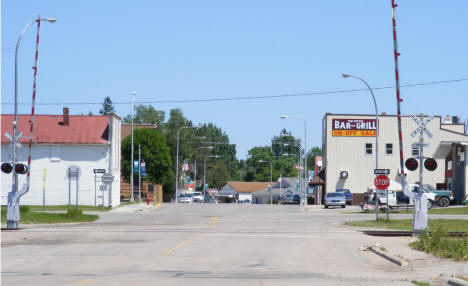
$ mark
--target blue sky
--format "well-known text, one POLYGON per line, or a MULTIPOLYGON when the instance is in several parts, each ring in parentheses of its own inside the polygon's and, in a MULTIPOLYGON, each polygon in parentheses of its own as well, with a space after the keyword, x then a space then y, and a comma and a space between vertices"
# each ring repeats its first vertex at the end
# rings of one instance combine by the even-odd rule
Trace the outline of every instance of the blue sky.
MULTIPOLYGON (((37 114, 60 114, 66 102, 72 114, 98 112, 105 96, 110 96, 115 105, 117 113, 121 118, 130 113, 132 89, 137 91, 136 102, 267 96, 366 88, 356 79, 342 79, 341 74, 346 72, 366 79, 373 88, 395 85, 390 0, 380 1, 358 0, 348 1, 140 1, 43 0, 39 1, 3 0, 1 13, 2 37, 2 113, 13 113, 14 79, 14 49, 18 36, 25 25, 39 15, 59 19, 55 24, 43 23, 41 29, 38 78, 37 114), (94 104, 73 104, 69 103, 98 103, 94 104)), ((250 148, 269 144, 272 137, 284 127, 303 138, 303 123, 294 119, 283 120, 278 117, 285 114, 301 117, 307 121, 308 148, 321 145, 321 121, 325 112, 371 114, 375 112, 369 91, 352 92, 267 99, 181 103, 159 103, 152 106, 167 113, 173 108, 181 108, 186 117, 197 123, 211 122, 222 128, 237 146, 238 158, 244 158, 250 148)), ((400 59, 401 84, 408 84, 468 78, 468 36, 468 2, 463 0, 453 1, 416 0, 399 2, 396 12, 400 59)), ((436 115, 459 115, 464 122, 468 117, 468 80, 449 83, 402 88, 402 114, 423 113, 436 115)), ((24 35, 19 52, 19 92, 21 113, 30 113, 36 28, 32 28, 24 35)), ((379 111, 396 114, 395 88, 375 90, 379 111)))

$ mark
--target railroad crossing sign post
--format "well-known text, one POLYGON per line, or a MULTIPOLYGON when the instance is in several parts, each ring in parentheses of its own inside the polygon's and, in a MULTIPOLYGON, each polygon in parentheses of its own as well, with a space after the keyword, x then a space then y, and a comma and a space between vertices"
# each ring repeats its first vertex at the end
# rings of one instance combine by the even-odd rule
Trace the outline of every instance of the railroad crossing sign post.
POLYGON ((424 154, 423 156, 424 147, 428 147, 428 144, 424 142, 423 138, 425 134, 429 139, 433 137, 433 135, 427 128, 428 124, 435 118, 432 116, 425 117, 424 113, 420 113, 419 117, 416 115, 412 115, 411 118, 417 125, 416 129, 411 132, 411 137, 416 137, 419 133, 419 142, 414 144, 419 147, 419 156, 416 158, 419 158, 419 191, 417 195, 414 199, 413 226, 413 233, 420 233, 422 230, 427 229, 427 197, 423 191, 423 166, 424 154))

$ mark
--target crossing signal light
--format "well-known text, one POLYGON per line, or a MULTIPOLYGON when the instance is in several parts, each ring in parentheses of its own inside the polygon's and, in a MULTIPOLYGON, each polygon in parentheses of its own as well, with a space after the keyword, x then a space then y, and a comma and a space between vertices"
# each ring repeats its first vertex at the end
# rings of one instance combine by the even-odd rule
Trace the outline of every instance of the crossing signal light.
POLYGON ((1 167, 1 171, 4 173, 9 174, 13 169, 13 164, 9 163, 2 163, 1 167))
POLYGON ((410 158, 405 161, 405 166, 408 170, 413 171, 417 169, 418 168, 418 164, 417 160, 413 158, 410 158))
POLYGON ((437 167, 437 163, 435 159, 431 158, 427 158, 424 163, 424 167, 428 170, 430 171, 434 171, 437 167))
POLYGON ((24 164, 20 164, 20 163, 15 165, 15 172, 19 174, 26 174, 28 171, 28 167, 24 164))

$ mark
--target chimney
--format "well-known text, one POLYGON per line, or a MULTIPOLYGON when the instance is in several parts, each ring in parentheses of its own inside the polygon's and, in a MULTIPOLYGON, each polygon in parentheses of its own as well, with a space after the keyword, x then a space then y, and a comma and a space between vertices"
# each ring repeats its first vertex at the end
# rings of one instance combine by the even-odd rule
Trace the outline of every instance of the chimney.
POLYGON ((383 116, 387 115, 386 112, 381 112, 382 117, 383 116))
POLYGON ((451 120, 450 115, 446 115, 444 122, 445 123, 451 123, 451 120))
POLYGON ((69 126, 69 108, 67 107, 63 107, 63 126, 69 126))

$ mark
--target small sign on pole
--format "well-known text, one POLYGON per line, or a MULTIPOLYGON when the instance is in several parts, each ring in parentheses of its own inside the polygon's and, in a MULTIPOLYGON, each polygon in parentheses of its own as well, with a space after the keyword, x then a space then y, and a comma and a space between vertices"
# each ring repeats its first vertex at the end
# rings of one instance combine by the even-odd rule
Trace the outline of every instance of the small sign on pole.
POLYGON ((374 169, 374 174, 377 175, 383 174, 384 175, 388 175, 390 174, 390 170, 388 169, 374 169))

